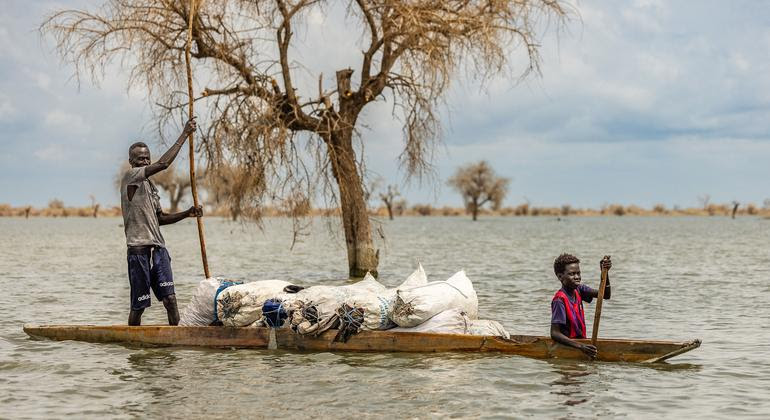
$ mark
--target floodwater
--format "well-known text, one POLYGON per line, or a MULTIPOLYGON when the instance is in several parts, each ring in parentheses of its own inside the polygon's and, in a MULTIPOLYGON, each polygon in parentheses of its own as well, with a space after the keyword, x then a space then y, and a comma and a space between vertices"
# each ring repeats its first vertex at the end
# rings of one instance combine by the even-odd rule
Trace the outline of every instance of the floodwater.
MULTIPOLYGON (((125 324, 129 294, 121 219, 0 219, 0 418, 145 418, 261 418, 268 417, 313 418, 578 417, 681 418, 686 415, 713 418, 767 417, 770 412, 770 328, 770 220, 755 218, 564 218, 483 218, 475 223, 466 218, 416 217, 382 222, 380 280, 390 286, 400 283, 421 260, 431 280, 441 280, 464 268, 478 291, 481 317, 499 320, 512 334, 548 334, 551 297, 559 285, 551 270, 553 257, 567 250, 583 259, 583 282, 597 287, 600 257, 611 253, 613 297, 603 308, 600 336, 676 340, 703 339, 702 347, 656 367, 636 364, 537 360, 517 356, 490 354, 348 354, 176 348, 139 348, 116 345, 32 340, 22 332, 23 323, 70 323, 125 324)), ((311 234, 291 250, 291 229, 287 220, 266 220, 264 227, 205 218, 209 261, 213 274, 245 280, 280 278, 304 285, 345 283, 346 263, 341 237, 331 234, 327 221, 314 220, 311 234)), ((163 227, 173 261, 178 298, 184 307, 202 276, 194 221, 163 227)), ((143 318, 146 324, 166 322, 162 304, 155 301, 143 318)), ((595 306, 586 305, 589 330, 595 306)))

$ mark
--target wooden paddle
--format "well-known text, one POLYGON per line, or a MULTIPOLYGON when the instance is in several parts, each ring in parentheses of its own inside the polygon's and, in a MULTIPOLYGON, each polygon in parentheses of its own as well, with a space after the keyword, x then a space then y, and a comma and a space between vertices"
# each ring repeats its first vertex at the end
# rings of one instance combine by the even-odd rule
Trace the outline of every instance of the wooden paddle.
MULTIPOLYGON (((592 333, 591 344, 595 346, 597 341, 603 298, 607 281, 608 275, 608 269, 603 267, 601 269, 601 279, 600 286, 597 299, 596 307, 596 311, 594 319, 592 333)), ((610 257, 606 255, 602 261, 610 257)))
MULTIPOLYGON (((190 0, 187 40, 185 52, 186 67, 188 91, 188 114, 190 118, 194 118, 194 102, 192 78, 191 59, 192 28, 195 15, 195 0, 190 0)), ((189 151, 191 191, 193 198, 193 202, 196 209, 199 205, 195 175, 194 148, 194 132, 191 132, 188 139, 189 151)), ((202 261, 205 277, 210 279, 210 274, 207 260, 202 217, 196 217, 201 253, 202 261)))

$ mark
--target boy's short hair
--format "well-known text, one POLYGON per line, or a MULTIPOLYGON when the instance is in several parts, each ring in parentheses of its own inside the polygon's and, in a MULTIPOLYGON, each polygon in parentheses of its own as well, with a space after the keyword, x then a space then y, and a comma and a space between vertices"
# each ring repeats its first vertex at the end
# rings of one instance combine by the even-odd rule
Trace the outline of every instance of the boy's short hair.
POLYGON ((580 263, 580 260, 575 256, 571 254, 563 253, 557 257, 554 261, 554 271, 557 276, 564 273, 566 266, 570 264, 576 263, 580 263))

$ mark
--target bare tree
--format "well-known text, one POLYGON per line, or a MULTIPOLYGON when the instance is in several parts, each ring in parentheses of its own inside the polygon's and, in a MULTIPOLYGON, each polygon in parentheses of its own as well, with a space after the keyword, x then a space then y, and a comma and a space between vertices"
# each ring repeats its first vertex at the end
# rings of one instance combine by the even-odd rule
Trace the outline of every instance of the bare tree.
MULTIPOLYGON (((248 166, 223 163, 216 170, 209 173, 204 182, 204 186, 207 191, 209 200, 218 205, 224 205, 228 210, 233 221, 237 220, 246 209, 249 215, 259 215, 254 209, 260 207, 261 203, 257 203, 253 206, 247 207, 244 202, 253 192, 259 192, 256 196, 261 198, 266 186, 259 172, 248 166)), ((284 203, 290 208, 292 203, 297 201, 296 196, 284 203)), ((295 232, 295 239, 299 233, 295 232)))
POLYGON ((98 217, 98 213, 100 206, 100 204, 96 202, 95 196, 93 195, 89 195, 90 201, 91 199, 91 205, 92 215, 95 219, 96 218, 98 217))
POLYGON ((735 218, 739 205, 741 204, 737 201, 733 201, 732 204, 733 204, 732 213, 732 219, 736 219, 735 218))
POLYGON ((283 210, 286 215, 290 217, 294 225, 292 238, 291 249, 300 241, 302 236, 306 235, 306 231, 309 226, 309 222, 303 222, 303 219, 305 219, 309 216, 312 209, 309 198, 300 191, 295 191, 289 200, 285 200, 283 210))
MULTIPOLYGON (((374 247, 363 186, 362 140, 356 130, 358 119, 366 104, 391 97, 395 115, 402 121, 405 146, 400 159, 408 177, 425 175, 430 169, 428 160, 441 131, 437 111, 450 82, 465 65, 483 81, 496 74, 509 74, 510 49, 522 49, 529 59, 520 76, 539 70, 539 29, 547 29, 553 20, 560 26, 569 11, 559 0, 490 1, 486 0, 352 0, 343 2, 315 0, 220 0, 202 2, 192 24, 193 52, 198 74, 205 74, 208 127, 202 150, 212 171, 219 170, 226 162, 245 167, 269 187, 245 191, 241 204, 257 204, 265 192, 278 199, 301 189, 312 197, 315 185, 323 186, 324 198, 340 205, 351 277, 377 272, 379 256, 374 247), (293 60, 298 47, 293 37, 297 31, 310 28, 309 17, 328 13, 343 7, 346 28, 359 31, 360 63, 356 66, 360 76, 354 81, 353 69, 340 65, 330 86, 321 73, 293 60), (318 91, 297 91, 302 73, 318 81, 318 91), (306 153, 299 153, 304 140, 306 153)), ((159 125, 183 112, 185 79, 179 69, 185 50, 189 0, 108 0, 97 12, 70 10, 56 12, 41 27, 54 35, 63 58, 75 64, 76 73, 100 77, 109 63, 119 59, 129 68, 131 83, 145 85, 153 102, 161 104, 157 110, 159 125)))
POLYGON ((407 202, 404 198, 400 200, 396 200, 393 206, 394 214, 400 216, 402 216, 406 210, 407 206, 407 202))
POLYGON ((369 181, 364 190, 364 199, 367 204, 370 200, 372 198, 372 194, 379 190, 381 186, 384 182, 383 178, 378 176, 370 180, 369 181))
POLYGON ((710 200, 711 198, 709 194, 704 194, 702 195, 697 197, 698 202, 702 209, 707 210, 710 204, 710 200))
POLYGON ((498 177, 486 161, 481 161, 458 168, 455 174, 448 180, 448 184, 462 195, 465 205, 467 211, 471 213, 474 221, 477 220, 477 216, 480 208, 487 203, 491 203, 494 209, 499 209, 506 194, 510 181, 508 178, 498 177))
POLYGON ((392 220, 394 219, 393 212, 394 201, 396 197, 401 196, 396 185, 388 185, 386 191, 379 194, 380 198, 386 206, 388 213, 389 219, 392 220))

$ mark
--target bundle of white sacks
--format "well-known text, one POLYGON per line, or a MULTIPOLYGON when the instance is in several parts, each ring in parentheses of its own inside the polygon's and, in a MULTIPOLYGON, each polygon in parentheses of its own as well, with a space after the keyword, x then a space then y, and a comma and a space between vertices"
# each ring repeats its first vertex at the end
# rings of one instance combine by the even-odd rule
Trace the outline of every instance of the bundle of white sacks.
POLYGON ((216 294, 223 280, 217 279, 204 279, 196 290, 190 303, 182 312, 180 325, 209 325, 217 318, 226 326, 242 327, 264 325, 263 305, 270 299, 279 301, 288 318, 285 324, 301 334, 318 334, 333 326, 340 315, 341 308, 355 308, 364 314, 358 330, 383 330, 502 336, 508 338, 508 334, 499 322, 487 320, 478 320, 478 298, 471 282, 463 271, 458 272, 445 281, 428 282, 424 268, 420 265, 399 287, 387 288, 369 275, 355 284, 342 286, 314 286, 303 289, 296 293, 289 293, 284 290, 292 283, 279 280, 263 280, 228 287, 216 294))

